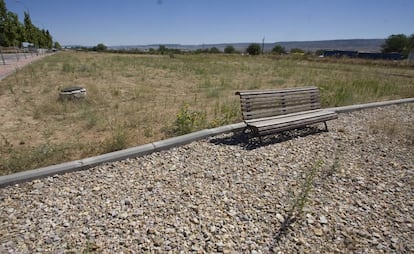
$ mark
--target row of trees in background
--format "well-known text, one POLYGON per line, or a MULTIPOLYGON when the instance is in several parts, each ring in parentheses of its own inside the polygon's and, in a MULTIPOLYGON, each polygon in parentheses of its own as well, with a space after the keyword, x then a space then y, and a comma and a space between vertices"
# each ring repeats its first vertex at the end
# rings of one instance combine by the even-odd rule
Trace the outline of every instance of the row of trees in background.
POLYGON ((0 0, 0 46, 7 47, 21 47, 24 41, 30 43, 35 47, 40 48, 51 48, 54 46, 60 47, 58 42, 53 43, 53 39, 49 31, 44 29, 40 29, 34 25, 28 12, 24 12, 24 18, 23 23, 20 22, 17 14, 7 10, 4 0, 0 0))
MULTIPOLYGON (((414 50, 414 34, 407 36, 403 34, 398 34, 396 35, 392 35, 387 38, 382 46, 382 53, 399 53, 406 57, 407 57, 410 51, 414 50)), ((164 45, 160 45, 158 49, 151 48, 147 51, 143 51, 138 49, 120 50, 113 50, 106 48, 108 47, 101 43, 91 48, 82 48, 83 50, 102 51, 118 53, 139 53, 162 54, 179 54, 184 52, 179 49, 174 49, 168 48, 164 45)), ((233 45, 227 45, 222 51, 216 47, 197 49, 191 53, 208 53, 212 54, 223 53, 229 54, 240 53, 233 45)), ((258 43, 252 43, 245 49, 244 53, 251 55, 258 55, 263 54, 262 46, 258 43)), ((281 45, 276 45, 271 49, 270 54, 277 55, 289 54, 286 48, 281 45)), ((306 52, 299 48, 292 48, 289 52, 290 54, 303 55, 309 55, 314 53, 311 52, 306 52)), ((324 50, 317 50, 314 54, 318 56, 323 54, 324 50)))
MULTIPOLYGON (((122 49, 120 50, 110 49, 105 45, 100 43, 95 46, 89 48, 85 46, 77 49, 88 51, 106 52, 121 53, 139 53, 162 54, 177 54, 184 53, 184 51, 177 49, 169 48, 164 45, 160 45, 158 49, 150 48, 146 52, 139 49, 122 49)), ((215 54, 224 53, 228 54, 243 53, 236 49, 233 45, 227 45, 222 51, 216 47, 197 49, 190 52, 197 54, 206 53, 211 54, 215 54)), ((252 43, 245 49, 244 53, 251 55, 257 55, 262 54, 262 49, 260 45, 256 43, 252 43)), ((288 52, 282 45, 277 45, 271 50, 271 54, 275 54, 279 55, 288 54, 288 52)), ((306 52, 303 50, 298 48, 294 48, 289 51, 293 54, 296 53, 303 54, 306 52)))

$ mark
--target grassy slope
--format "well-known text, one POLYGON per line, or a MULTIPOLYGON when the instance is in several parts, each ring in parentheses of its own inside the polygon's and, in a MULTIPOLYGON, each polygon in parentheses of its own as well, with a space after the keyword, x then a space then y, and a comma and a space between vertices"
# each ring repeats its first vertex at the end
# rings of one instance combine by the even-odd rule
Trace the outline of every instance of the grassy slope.
POLYGON ((192 117, 192 112, 197 112, 196 116, 200 118, 199 128, 240 121, 238 99, 234 94, 235 90, 314 85, 320 86, 323 106, 335 106, 408 97, 414 97, 414 68, 399 63, 352 60, 303 59, 268 57, 250 57, 222 55, 180 55, 173 58, 166 56, 101 54, 74 52, 63 52, 44 59, 16 72, 0 83, 0 113, 3 123, 0 128, 0 175, 81 158, 162 139, 171 131, 180 111, 186 121, 192 117), (87 99, 81 102, 61 102, 57 100, 59 88, 80 84, 87 89, 87 99), (183 111, 183 104, 188 104, 188 112, 183 111))

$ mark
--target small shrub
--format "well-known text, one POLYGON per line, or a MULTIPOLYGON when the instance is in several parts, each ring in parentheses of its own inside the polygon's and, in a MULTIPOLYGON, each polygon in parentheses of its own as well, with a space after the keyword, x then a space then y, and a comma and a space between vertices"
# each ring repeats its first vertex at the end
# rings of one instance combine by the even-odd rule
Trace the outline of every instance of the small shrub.
POLYGON ((212 87, 208 89, 207 92, 207 98, 218 98, 220 94, 220 88, 216 87, 212 87))
POLYGON ((237 53, 236 52, 236 50, 233 45, 229 45, 225 47, 224 52, 224 53, 229 54, 237 53))
POLYGON ((180 109, 179 113, 177 114, 176 119, 173 126, 171 134, 176 135, 181 135, 185 134, 204 128, 206 125, 206 113, 202 111, 190 111, 189 106, 188 104, 184 104, 180 109))
POLYGON ((104 152, 112 152, 120 150, 127 148, 127 133, 119 128, 114 130, 113 131, 111 137, 107 139, 104 143, 103 148, 104 152))
POLYGON ((66 73, 70 73, 74 72, 74 68, 75 69, 71 64, 67 63, 63 63, 62 68, 62 72, 66 73))
POLYGON ((226 104, 220 105, 220 103, 216 103, 214 110, 214 120, 210 123, 210 127, 216 127, 221 126, 235 122, 236 120, 240 120, 240 111, 239 102, 235 100, 235 103, 230 104, 226 104))
POLYGON ((152 137, 154 135, 153 130, 151 127, 146 126, 145 128, 144 126, 144 136, 148 138, 152 137))
POLYGON ((93 111, 89 110, 85 110, 82 117, 86 119, 87 123, 86 125, 87 129, 90 129, 96 126, 97 126, 98 123, 100 119, 97 113, 93 111))

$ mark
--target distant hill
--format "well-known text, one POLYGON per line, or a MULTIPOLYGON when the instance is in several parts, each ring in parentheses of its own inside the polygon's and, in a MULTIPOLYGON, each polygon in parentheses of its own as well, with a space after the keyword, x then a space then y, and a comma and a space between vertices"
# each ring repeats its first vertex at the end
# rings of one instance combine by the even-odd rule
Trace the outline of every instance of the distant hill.
MULTIPOLYGON (((385 39, 350 39, 346 40, 333 40, 311 41, 295 41, 285 42, 265 43, 264 48, 266 52, 270 51, 275 45, 280 45, 286 48, 288 51, 293 48, 299 48, 306 51, 327 50, 352 50, 364 52, 377 52, 381 51, 381 45, 385 43, 385 39)), ((206 48, 210 48, 215 47, 222 51, 223 51, 226 46, 230 45, 234 46, 236 50, 243 51, 252 43, 223 43, 219 44, 206 44, 192 45, 170 44, 135 45, 121 46, 111 46, 110 49, 136 49, 147 50, 151 48, 156 49, 161 45, 171 48, 189 51, 206 48)))

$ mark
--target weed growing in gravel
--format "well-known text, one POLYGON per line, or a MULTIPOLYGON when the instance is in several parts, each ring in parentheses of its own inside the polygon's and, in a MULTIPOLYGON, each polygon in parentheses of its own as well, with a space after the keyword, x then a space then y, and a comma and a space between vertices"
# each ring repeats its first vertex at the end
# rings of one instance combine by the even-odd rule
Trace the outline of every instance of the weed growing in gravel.
POLYGON ((320 170, 323 165, 323 161, 319 160, 309 171, 308 169, 305 173, 305 177, 303 183, 301 184, 300 191, 299 195, 293 199, 293 202, 289 213, 291 217, 293 217, 298 218, 302 216, 303 210, 305 206, 308 201, 309 195, 314 185, 314 181, 316 176, 320 170))
POLYGON ((342 158, 343 148, 338 144, 336 144, 336 147, 333 154, 333 160, 332 164, 328 169, 324 171, 322 175, 322 179, 324 179, 333 175, 338 172, 340 166, 340 162, 342 158))
POLYGON ((374 135, 377 135, 379 139, 395 139, 400 140, 404 143, 410 145, 414 144, 414 127, 406 123, 402 122, 397 122, 393 121, 391 117, 386 115, 369 123, 368 124, 369 132, 374 135))
POLYGON ((316 162, 310 170, 305 171, 305 176, 303 181, 300 186, 300 190, 299 194, 295 197, 294 196, 291 205, 290 203, 290 208, 284 221, 278 230, 275 236, 275 242, 280 241, 281 237, 286 234, 292 223, 293 223, 302 217, 304 208, 309 200, 309 196, 311 192, 315 182, 315 178, 323 165, 323 161, 319 160, 321 161, 316 162))

